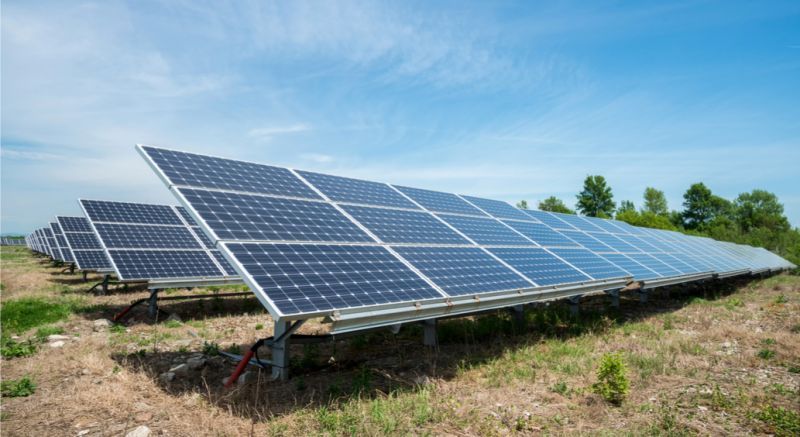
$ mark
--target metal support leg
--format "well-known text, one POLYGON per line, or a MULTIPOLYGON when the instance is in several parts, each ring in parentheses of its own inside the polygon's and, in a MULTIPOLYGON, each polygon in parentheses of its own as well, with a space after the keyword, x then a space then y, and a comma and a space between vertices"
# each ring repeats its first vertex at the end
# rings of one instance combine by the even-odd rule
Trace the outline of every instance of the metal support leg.
POLYGON ((82 276, 83 282, 87 282, 88 280, 87 275, 88 277, 88 271, 84 270, 82 273, 82 276))
POLYGON ((105 274, 101 286, 101 295, 107 295, 110 278, 110 274, 105 274))
POLYGON ((578 316, 580 307, 579 306, 581 296, 574 296, 567 299, 569 300, 570 308, 570 314, 573 316, 578 316))
POLYGON ((423 343, 425 346, 436 347, 437 345, 437 319, 428 319, 423 321, 424 330, 423 343))
POLYGON ((640 303, 646 303, 648 300, 648 294, 647 290, 640 290, 639 293, 639 297, 640 303))
POLYGON ((511 308, 514 322, 517 326, 522 326, 525 322, 524 309, 524 305, 517 305, 511 308))
POLYGON ((290 335, 284 335, 291 327, 291 323, 286 321, 274 322, 274 331, 273 338, 277 340, 270 346, 272 354, 272 379, 286 381, 289 377, 289 373, 290 355, 289 351, 290 341, 289 343, 290 335))
POLYGON ((71 263, 70 266, 69 270, 70 274, 74 274, 75 270, 75 263, 71 263))
POLYGON ((606 290, 605 293, 609 295, 611 299, 611 306, 618 309, 620 306, 619 294, 620 290, 618 289, 614 289, 616 290, 606 290))
POLYGON ((159 309, 158 308, 158 295, 159 289, 153 289, 148 300, 148 305, 147 314, 151 319, 155 320, 158 314, 159 309))

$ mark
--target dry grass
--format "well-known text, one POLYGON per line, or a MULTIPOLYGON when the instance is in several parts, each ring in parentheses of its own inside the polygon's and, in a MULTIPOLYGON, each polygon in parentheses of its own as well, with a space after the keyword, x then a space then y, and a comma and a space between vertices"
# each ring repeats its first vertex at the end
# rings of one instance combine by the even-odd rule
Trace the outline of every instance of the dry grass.
MULTIPOLYGON (((99 296, 83 294, 86 284, 28 255, 2 256, 2 300, 33 296, 80 303, 80 310, 59 324, 72 339, 60 350, 43 345, 33 356, 2 361, 3 380, 30 376, 38 386, 32 397, 2 398, 2 431, 4 435, 74 435, 86 429, 89 435, 119 435, 144 423, 161 435, 451 434, 455 435, 548 434, 654 435, 791 433, 792 413, 800 408, 800 277, 782 276, 710 288, 690 290, 656 293, 647 304, 639 304, 633 296, 623 296, 621 311, 610 311, 602 297, 586 299, 580 319, 572 320, 561 303, 527 310, 527 327, 515 326, 505 313, 446 321, 439 324, 440 346, 434 351, 421 347, 421 329, 409 326, 398 335, 374 333, 315 347, 294 346, 293 380, 283 383, 262 381, 228 391, 221 388, 221 380, 232 371, 232 364, 218 357, 190 376, 163 384, 157 377, 175 363, 203 350, 203 343, 215 343, 225 350, 270 335, 270 318, 252 298, 168 303, 163 308, 182 317, 183 323, 150 323, 139 310, 121 327, 108 332, 92 332, 92 319, 111 316, 131 300, 147 295, 142 289, 99 296), (631 383, 630 397, 617 408, 590 392, 600 357, 609 351, 623 354, 631 383), (774 352, 768 359, 759 356, 764 349, 774 352)), ((321 332, 326 328, 318 322, 304 325, 302 333, 321 332)))

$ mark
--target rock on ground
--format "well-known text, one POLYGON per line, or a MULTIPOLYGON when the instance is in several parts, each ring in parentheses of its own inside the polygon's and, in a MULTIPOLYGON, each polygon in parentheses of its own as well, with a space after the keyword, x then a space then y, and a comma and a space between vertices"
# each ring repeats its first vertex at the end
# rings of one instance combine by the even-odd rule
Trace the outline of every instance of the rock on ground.
POLYGON ((126 434, 126 437, 147 437, 151 434, 151 430, 147 426, 143 425, 141 425, 126 434))

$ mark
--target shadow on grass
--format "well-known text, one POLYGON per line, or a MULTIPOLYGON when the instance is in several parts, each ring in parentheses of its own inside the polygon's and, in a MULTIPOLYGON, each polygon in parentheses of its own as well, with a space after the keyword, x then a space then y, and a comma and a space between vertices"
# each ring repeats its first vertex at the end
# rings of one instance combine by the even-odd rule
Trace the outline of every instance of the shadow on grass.
MULTIPOLYGON (((651 316, 674 311, 699 299, 715 299, 728 294, 747 281, 737 280, 722 283, 665 289, 650 293, 649 301, 641 304, 637 293, 621 294, 619 309, 610 307, 607 296, 600 295, 583 298, 580 315, 573 316, 566 301, 527 306, 523 324, 516 323, 510 312, 500 310, 485 315, 465 317, 439 321, 437 332, 439 344, 435 349, 421 345, 422 329, 419 325, 407 325, 396 335, 386 331, 374 331, 328 343, 292 346, 291 381, 269 381, 269 371, 248 367, 257 381, 228 390, 223 388, 222 379, 228 377, 236 364, 221 357, 205 356, 207 363, 201 370, 192 370, 170 382, 160 381, 159 376, 190 357, 205 352, 200 350, 166 351, 142 351, 138 353, 114 355, 113 359, 121 366, 136 372, 142 372, 157 381, 166 393, 177 396, 199 392, 210 404, 254 421, 266 420, 304 408, 335 408, 355 399, 374 399, 389 393, 414 391, 429 377, 452 379, 465 369, 489 363, 509 352, 544 341, 556 339, 566 340, 586 334, 603 332, 626 323, 632 323, 651 316)), ((268 358, 269 351, 261 349, 262 358, 268 358)))

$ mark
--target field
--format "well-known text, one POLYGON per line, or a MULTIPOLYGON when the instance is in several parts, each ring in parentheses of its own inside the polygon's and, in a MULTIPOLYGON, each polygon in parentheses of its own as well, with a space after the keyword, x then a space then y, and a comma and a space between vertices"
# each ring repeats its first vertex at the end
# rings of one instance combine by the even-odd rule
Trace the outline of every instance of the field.
MULTIPOLYGON (((108 319, 134 299, 148 296, 142 288, 95 296, 84 291, 91 285, 19 247, 2 247, 3 394, 0 426, 4 435, 122 435, 144 424, 156 435, 380 435, 384 434, 481 435, 530 434, 658 435, 800 434, 800 277, 785 275, 691 288, 675 288, 652 292, 648 303, 639 303, 637 295, 622 295, 620 310, 612 309, 604 296, 583 299, 580 316, 573 317, 564 303, 527 308, 523 327, 505 312, 440 322, 438 348, 423 347, 420 327, 404 327, 398 336, 387 332, 371 333, 316 346, 293 346, 292 380, 274 383, 253 368, 247 382, 227 391, 221 384, 234 365, 217 354, 218 350, 242 350, 256 339, 270 335, 271 320, 254 298, 214 299, 162 304, 174 316, 156 323, 147 320, 141 307, 121 325, 96 326, 95 320, 108 319), (611 352, 620 357, 631 388, 619 404, 610 403, 593 390, 602 358, 611 352), (174 366, 189 362, 196 364, 171 379, 163 375, 174 366)), ((299 331, 306 334, 323 333, 325 325, 312 321, 299 331)))

